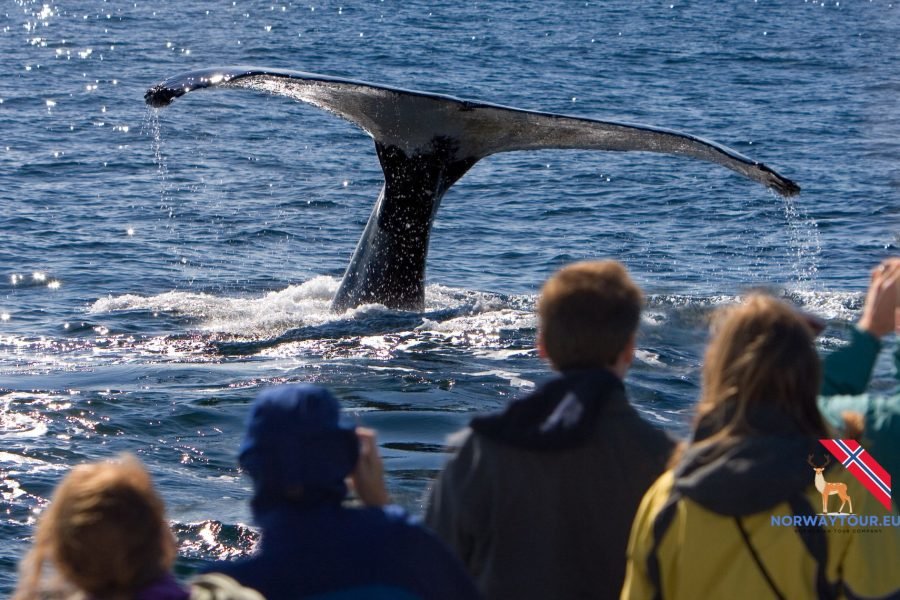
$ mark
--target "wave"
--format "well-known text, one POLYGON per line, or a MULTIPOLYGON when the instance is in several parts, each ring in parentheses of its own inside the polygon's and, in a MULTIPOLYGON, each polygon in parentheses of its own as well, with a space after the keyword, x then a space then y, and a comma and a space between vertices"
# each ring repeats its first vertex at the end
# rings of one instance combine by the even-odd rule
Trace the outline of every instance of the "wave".
MULTIPOLYGON (((285 343, 328 338, 356 337, 379 333, 409 331, 424 336, 441 337, 453 343, 483 346, 486 339, 499 339, 505 331, 534 332, 536 295, 507 295, 453 288, 435 284, 426 286, 426 308, 421 312, 398 311, 376 304, 367 304, 341 312, 331 311, 330 302, 340 283, 337 278, 326 276, 318 276, 306 282, 257 297, 228 297, 203 293, 172 291, 152 296, 131 294, 97 299, 87 311, 96 319, 98 315, 140 311, 178 316, 191 321, 193 330, 221 342, 242 343, 259 344, 258 349, 285 343)), ((655 327, 668 323, 674 318, 681 322, 704 321, 707 314, 718 307, 739 302, 742 294, 721 294, 700 296, 680 294, 649 294, 643 320, 644 327, 655 327)), ((849 321, 857 317, 865 296, 859 292, 806 290, 775 290, 777 295, 828 321, 849 321)))
POLYGON ((173 531, 178 541, 179 553, 182 559, 223 560, 228 560, 241 557, 253 552, 259 540, 259 535, 257 531, 243 524, 228 524, 213 520, 208 520, 196 523, 181 523, 175 522, 171 524, 173 531))
MULTIPOLYGON (((507 295, 454 288, 433 284, 426 286, 426 308, 421 312, 399 311, 372 303, 342 312, 331 311, 329 303, 339 284, 339 279, 321 275, 308 281, 256 297, 235 297, 176 291, 150 296, 130 294, 99 299, 88 309, 94 321, 104 321, 102 314, 116 317, 116 329, 129 331, 128 335, 111 333, 101 325, 90 330, 103 334, 87 344, 108 352, 111 360, 135 353, 139 362, 148 359, 181 362, 217 361, 227 357, 253 356, 269 358, 386 359, 404 352, 463 352, 487 359, 532 353, 537 324, 535 313, 535 294, 507 295), (155 316, 178 316, 182 321, 168 324, 176 329, 167 335, 142 335, 127 323, 148 312, 155 316)), ((702 344, 711 313, 719 307, 739 302, 744 294, 695 295, 666 293, 648 295, 641 325, 652 344, 680 347, 702 344)), ((834 324, 856 320, 865 296, 859 292, 803 290, 770 290, 791 303, 834 324)), ((56 354, 91 350, 69 340, 57 348, 56 354)), ((639 356, 639 361, 651 366, 659 362, 653 350, 639 356)), ((0 362, 5 341, 0 338, 0 362)), ((35 341, 46 350, 48 343, 35 341)))

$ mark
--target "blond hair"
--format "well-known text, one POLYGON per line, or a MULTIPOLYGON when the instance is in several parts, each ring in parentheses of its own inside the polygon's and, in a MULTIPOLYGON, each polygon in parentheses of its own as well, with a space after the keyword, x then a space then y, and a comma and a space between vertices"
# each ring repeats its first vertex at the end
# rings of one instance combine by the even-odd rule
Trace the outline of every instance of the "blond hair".
POLYGON ((705 354, 702 378, 702 390, 697 412, 697 427, 707 429, 710 434, 705 443, 727 442, 754 432, 756 428, 752 421, 752 414, 761 409, 783 416, 797 433, 820 436, 827 432, 827 427, 817 407, 817 398, 821 376, 821 364, 814 345, 814 333, 806 318, 785 303, 767 295, 753 294, 742 304, 720 310, 714 317, 713 335, 705 354))
POLYGON ((95 598, 112 599, 132 597, 135 591, 159 578, 171 568, 176 552, 174 539, 166 521, 164 505, 154 488, 150 477, 140 461, 129 455, 123 455, 117 462, 83 464, 73 468, 57 487, 50 504, 39 519, 33 547, 22 563, 19 584, 14 598, 23 600, 41 597, 42 571, 46 564, 52 565, 62 580, 95 598))
POLYGON ((547 355, 554 367, 561 370, 583 368, 607 367, 613 365, 638 328, 643 300, 640 288, 632 281, 623 265, 615 260, 578 262, 565 267, 549 278, 542 289, 538 307, 540 334, 547 355))

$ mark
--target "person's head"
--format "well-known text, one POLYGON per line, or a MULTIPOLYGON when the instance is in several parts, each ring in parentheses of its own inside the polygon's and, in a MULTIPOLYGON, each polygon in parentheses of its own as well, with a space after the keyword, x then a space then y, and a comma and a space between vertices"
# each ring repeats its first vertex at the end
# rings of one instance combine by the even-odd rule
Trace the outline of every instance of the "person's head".
POLYGON ((551 276, 543 286, 538 305, 539 329, 538 347, 542 354, 546 356, 554 368, 561 370, 589 368, 627 368, 631 363, 643 300, 641 289, 632 281, 623 265, 612 260, 581 262, 568 265, 551 276))
POLYGON ((312 505, 324 503, 339 503, 347 493, 345 479, 355 466, 359 457, 359 442, 353 426, 341 423, 340 406, 336 398, 325 388, 309 384, 280 386, 267 389, 258 395, 252 406, 249 421, 239 456, 239 462, 243 470, 249 474, 254 484, 253 508, 258 512, 285 502, 297 505, 312 505))
POLYGON ((131 598, 135 591, 153 582, 169 571, 176 555, 175 541, 165 519, 164 503, 155 491, 150 477, 139 460, 127 454, 117 461, 85 464, 74 467, 57 487, 49 505, 42 515, 38 524, 33 548, 24 562, 18 598, 35 598, 44 563, 50 563, 62 579, 93 598, 131 598))
POLYGON ((739 438, 759 429, 761 419, 778 418, 780 427, 798 433, 820 436, 828 431, 817 406, 817 397, 820 384, 821 366, 814 344, 815 333, 809 319, 784 302, 767 295, 753 294, 739 305, 722 309, 714 316, 712 336, 704 358, 701 399, 698 406, 697 425, 707 430, 708 442, 739 438))

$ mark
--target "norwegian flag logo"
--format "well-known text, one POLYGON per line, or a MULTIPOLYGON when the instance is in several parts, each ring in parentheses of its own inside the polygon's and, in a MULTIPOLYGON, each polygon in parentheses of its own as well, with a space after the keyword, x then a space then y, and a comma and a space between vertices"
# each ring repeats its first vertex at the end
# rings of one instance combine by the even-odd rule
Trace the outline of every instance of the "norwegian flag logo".
POLYGON ((820 443, 858 480, 886 509, 891 510, 891 476, 856 440, 830 439, 820 439, 820 443))

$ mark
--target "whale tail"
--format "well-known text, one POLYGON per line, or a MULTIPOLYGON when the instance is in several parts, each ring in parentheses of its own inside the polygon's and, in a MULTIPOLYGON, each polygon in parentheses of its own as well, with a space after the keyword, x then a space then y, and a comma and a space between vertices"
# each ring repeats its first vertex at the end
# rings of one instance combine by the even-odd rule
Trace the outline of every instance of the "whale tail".
POLYGON ((340 310, 372 301, 403 310, 421 308, 424 298, 425 264, 432 222, 445 192, 480 159, 499 152, 545 149, 580 149, 614 151, 643 151, 686 156, 718 164, 762 184, 786 197, 800 193, 797 185, 765 165, 714 142, 669 129, 524 110, 302 72, 246 67, 224 67, 187 72, 171 78, 145 92, 146 103, 158 108, 191 91, 213 87, 254 89, 285 96, 322 108, 357 125, 373 138, 386 181, 335 297, 333 307, 340 310))

